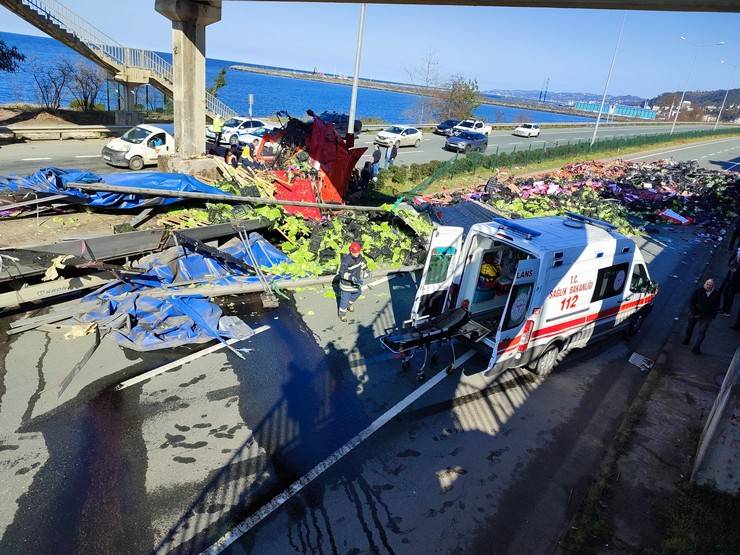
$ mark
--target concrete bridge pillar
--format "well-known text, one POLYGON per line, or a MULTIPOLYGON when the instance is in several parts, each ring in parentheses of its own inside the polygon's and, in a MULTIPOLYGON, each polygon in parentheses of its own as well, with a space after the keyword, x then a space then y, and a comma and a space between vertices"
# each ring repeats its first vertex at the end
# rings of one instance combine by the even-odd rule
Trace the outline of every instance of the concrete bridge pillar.
POLYGON ((155 10, 172 21, 173 53, 173 100, 176 153, 184 158, 202 154, 205 146, 206 97, 205 92, 205 58, 206 54, 205 27, 221 19, 221 0, 155 0, 155 10))

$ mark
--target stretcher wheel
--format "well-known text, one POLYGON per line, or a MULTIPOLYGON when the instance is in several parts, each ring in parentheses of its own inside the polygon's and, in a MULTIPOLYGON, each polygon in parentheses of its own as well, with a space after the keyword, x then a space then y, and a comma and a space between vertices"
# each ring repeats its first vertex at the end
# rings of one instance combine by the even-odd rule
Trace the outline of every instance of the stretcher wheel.
POLYGON ((454 368, 452 364, 450 364, 445 370, 447 375, 451 375, 454 371, 454 368))
POLYGON ((426 377, 424 372, 420 372, 416 374, 416 379, 418 382, 422 382, 425 380, 425 376, 426 377))
POLYGON ((410 365, 410 361, 408 360, 403 360, 401 363, 401 370, 405 371, 409 369, 410 365))

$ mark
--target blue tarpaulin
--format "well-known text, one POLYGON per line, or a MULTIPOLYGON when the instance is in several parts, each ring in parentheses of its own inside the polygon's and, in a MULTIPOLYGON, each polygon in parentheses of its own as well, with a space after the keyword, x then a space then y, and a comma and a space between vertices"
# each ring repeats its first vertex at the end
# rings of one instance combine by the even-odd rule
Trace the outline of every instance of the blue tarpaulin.
POLYGON ((106 183, 118 186, 140 187, 170 191, 187 191, 218 194, 230 194, 208 185, 189 175, 173 173, 145 172, 112 173, 103 176, 79 169, 63 169, 50 167, 39 170, 27 177, 0 177, 0 192, 14 192, 21 193, 30 191, 46 194, 66 194, 74 201, 94 207, 113 209, 129 209, 174 204, 183 200, 172 197, 152 197, 133 194, 98 192, 90 194, 68 186, 69 183, 106 183))
MULTIPOLYGON (((81 321, 96 322, 100 327, 112 329, 111 337, 120 345, 138 351, 147 351, 209 341, 215 338, 166 297, 155 297, 146 293, 166 287, 173 293, 191 285, 231 285, 243 283, 259 283, 258 277, 248 271, 228 266, 215 259, 178 246, 142 258, 136 266, 147 271, 126 282, 108 284, 83 298, 82 302, 96 301, 98 306, 83 316, 81 321)), ((197 313, 210 329, 217 330, 222 337, 229 337, 228 326, 224 325, 221 309, 203 295, 181 296, 177 298, 186 304, 188 309, 197 313)), ((288 260, 287 256, 256 233, 250 233, 249 240, 255 260, 262 268, 270 268, 288 260)), ((251 265, 250 259, 240 240, 234 239, 220 249, 251 265)))

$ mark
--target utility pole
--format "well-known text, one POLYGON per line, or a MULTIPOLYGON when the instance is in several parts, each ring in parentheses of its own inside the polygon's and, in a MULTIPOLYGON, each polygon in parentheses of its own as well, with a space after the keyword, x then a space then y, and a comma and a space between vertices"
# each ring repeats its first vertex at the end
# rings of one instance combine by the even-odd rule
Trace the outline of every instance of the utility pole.
MULTIPOLYGON (((624 11, 622 19, 620 29, 616 45, 613 54, 602 97, 602 99, 591 141, 591 147, 595 143, 599 126, 607 95, 610 82, 621 42, 626 19, 626 11, 624 11)), ((607 124, 609 114, 607 112, 607 124)))
POLYGON ((348 121, 347 138, 349 146, 354 146, 354 132, 356 112, 356 106, 358 87, 362 47, 363 43, 364 25, 366 4, 362 3, 361 5, 356 47, 354 70, 349 117, 348 121))
POLYGON ((681 109, 689 84, 690 79, 699 54, 699 48, 703 47, 718 46, 725 45, 724 40, 717 43, 701 44, 695 44, 687 40, 685 36, 680 36, 681 40, 685 41, 692 46, 695 50, 694 56, 687 75, 686 84, 677 108, 670 134, 671 136, 674 132, 681 109))

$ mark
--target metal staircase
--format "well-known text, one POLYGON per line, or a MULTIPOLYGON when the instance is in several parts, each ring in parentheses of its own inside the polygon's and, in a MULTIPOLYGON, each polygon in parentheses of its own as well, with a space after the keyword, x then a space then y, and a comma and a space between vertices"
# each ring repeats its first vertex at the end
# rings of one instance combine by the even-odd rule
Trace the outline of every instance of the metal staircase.
MULTIPOLYGON (((96 28, 90 23, 57 0, 0 0, 0 4, 50 36, 56 39, 102 67, 113 75, 124 76, 133 69, 148 82, 164 93, 173 96, 173 68, 169 62, 154 52, 148 50, 125 47, 96 28)), ((208 116, 212 118, 216 115, 227 118, 237 114, 234 110, 214 96, 206 91, 206 111, 208 116)))

